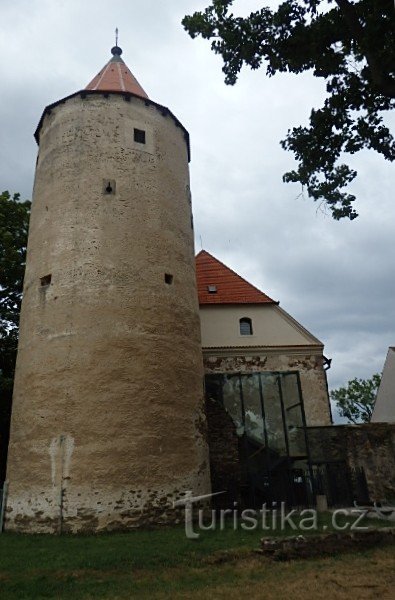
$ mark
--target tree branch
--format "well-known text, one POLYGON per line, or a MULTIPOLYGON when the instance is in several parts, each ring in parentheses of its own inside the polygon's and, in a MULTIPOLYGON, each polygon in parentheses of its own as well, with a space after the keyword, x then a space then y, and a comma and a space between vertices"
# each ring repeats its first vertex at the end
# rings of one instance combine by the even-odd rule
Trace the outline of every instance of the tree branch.
POLYGON ((365 43, 365 35, 364 30, 360 22, 354 6, 347 0, 335 0, 347 23, 353 36, 359 45, 361 50, 365 56, 371 73, 372 81, 377 90, 383 94, 390 97, 395 98, 395 81, 384 73, 379 62, 374 55, 369 49, 365 43))

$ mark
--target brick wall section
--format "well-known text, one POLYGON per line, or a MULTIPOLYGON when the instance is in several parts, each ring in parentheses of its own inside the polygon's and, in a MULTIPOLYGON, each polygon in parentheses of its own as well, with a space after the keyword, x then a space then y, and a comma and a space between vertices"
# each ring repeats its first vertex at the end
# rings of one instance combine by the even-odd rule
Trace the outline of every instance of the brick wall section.
POLYGON ((395 502, 395 424, 378 423, 360 425, 341 425, 330 427, 312 427, 308 429, 311 453, 313 462, 345 461, 351 467, 364 467, 371 499, 376 501, 385 500, 389 502, 395 502))

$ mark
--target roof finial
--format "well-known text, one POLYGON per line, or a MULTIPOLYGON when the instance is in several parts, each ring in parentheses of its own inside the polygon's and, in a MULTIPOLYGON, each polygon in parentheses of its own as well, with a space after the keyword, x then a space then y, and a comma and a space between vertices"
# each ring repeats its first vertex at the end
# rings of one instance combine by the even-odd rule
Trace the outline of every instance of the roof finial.
POLYGON ((115 31, 115 39, 116 45, 111 49, 111 53, 115 56, 121 56, 122 52, 122 50, 118 45, 118 28, 116 28, 115 31))

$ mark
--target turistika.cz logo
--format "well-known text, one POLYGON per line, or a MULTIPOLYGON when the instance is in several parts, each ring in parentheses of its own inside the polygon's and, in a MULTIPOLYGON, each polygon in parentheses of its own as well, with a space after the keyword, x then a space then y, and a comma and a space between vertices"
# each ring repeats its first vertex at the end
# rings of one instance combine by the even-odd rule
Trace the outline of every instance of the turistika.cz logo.
POLYGON ((264 531, 281 532, 288 529, 301 532, 327 530, 329 526, 336 531, 359 531, 369 529, 361 524, 366 516, 369 510, 357 509, 334 509, 331 514, 330 524, 320 524, 318 510, 306 508, 300 511, 295 509, 288 510, 285 502, 277 503, 275 502, 268 506, 265 502, 260 509, 245 509, 240 511, 236 501, 232 509, 209 510, 201 506, 203 502, 226 492, 220 492, 194 497, 191 491, 186 491, 183 499, 173 502, 173 507, 184 507, 185 534, 188 539, 198 539, 201 532, 213 530, 223 530, 230 527, 236 530, 241 529, 247 531, 252 531, 260 529, 264 531))

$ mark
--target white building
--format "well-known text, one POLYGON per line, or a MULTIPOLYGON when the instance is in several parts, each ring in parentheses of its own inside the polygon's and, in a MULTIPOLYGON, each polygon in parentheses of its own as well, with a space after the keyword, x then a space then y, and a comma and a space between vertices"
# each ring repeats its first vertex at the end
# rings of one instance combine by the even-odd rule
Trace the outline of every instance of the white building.
POLYGON ((377 394, 377 396, 371 422, 384 422, 395 423, 395 347, 389 347, 383 371, 381 382, 377 394))

